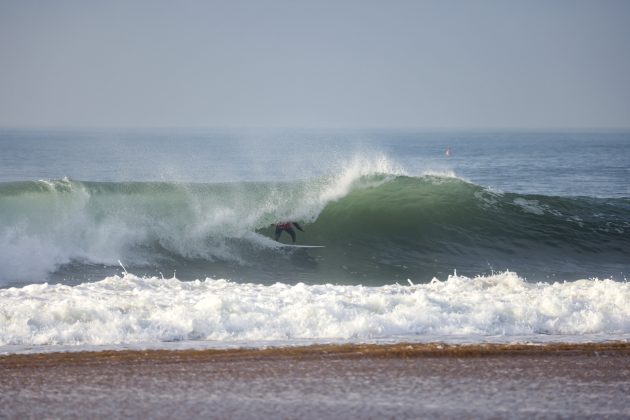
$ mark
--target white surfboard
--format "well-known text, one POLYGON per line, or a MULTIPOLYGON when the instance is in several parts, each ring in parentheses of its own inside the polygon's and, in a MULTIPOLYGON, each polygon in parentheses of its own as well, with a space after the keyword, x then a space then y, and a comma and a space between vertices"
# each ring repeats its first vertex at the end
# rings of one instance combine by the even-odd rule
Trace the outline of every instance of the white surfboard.
POLYGON ((279 245, 283 247, 294 248, 323 248, 326 246, 312 245, 303 245, 285 244, 281 244, 279 245))

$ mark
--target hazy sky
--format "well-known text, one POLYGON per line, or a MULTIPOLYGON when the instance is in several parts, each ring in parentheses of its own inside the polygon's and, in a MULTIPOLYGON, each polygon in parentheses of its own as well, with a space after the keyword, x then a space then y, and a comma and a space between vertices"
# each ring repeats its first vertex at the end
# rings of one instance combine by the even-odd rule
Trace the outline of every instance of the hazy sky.
POLYGON ((0 0, 0 126, 83 126, 326 127, 439 128, 446 129, 491 128, 630 128, 630 1, 445 1, 320 1, 194 1, 0 0))

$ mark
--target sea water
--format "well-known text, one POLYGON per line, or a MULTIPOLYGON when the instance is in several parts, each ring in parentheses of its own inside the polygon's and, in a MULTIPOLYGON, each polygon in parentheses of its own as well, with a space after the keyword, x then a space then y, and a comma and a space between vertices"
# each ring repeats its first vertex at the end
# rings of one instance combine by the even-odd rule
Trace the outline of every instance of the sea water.
POLYGON ((30 130, 4 129, 0 131, 0 345, 5 353, 35 346, 41 350, 91 346, 163 346, 167 343, 222 346, 361 341, 482 341, 486 340, 571 341, 625 339, 630 333, 630 293, 626 279, 630 263, 630 132, 457 132, 278 130, 30 130), (273 224, 288 220, 300 222, 305 232, 298 231, 298 244, 323 245, 322 249, 290 249, 273 241, 273 224))

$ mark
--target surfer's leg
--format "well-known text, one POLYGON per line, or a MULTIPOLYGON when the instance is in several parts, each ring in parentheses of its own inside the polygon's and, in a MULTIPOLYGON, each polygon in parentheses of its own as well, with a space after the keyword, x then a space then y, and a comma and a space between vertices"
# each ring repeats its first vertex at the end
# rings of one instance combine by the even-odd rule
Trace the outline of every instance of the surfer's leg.
POLYGON ((282 229, 278 228, 276 228, 275 231, 275 239, 277 242, 282 232, 282 229))
POLYGON ((292 229, 287 229, 287 231, 290 235, 292 239, 293 243, 295 243, 296 239, 296 234, 294 230, 292 229))

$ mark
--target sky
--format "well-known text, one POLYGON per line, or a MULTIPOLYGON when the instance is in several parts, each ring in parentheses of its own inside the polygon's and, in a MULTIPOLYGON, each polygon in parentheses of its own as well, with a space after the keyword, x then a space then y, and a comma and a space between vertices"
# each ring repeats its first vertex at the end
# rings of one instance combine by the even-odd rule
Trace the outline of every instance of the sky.
POLYGON ((0 0, 0 127, 230 127, 477 129, 630 129, 630 1, 531 0, 525 1, 420 1, 388 0, 192 1, 0 0))

